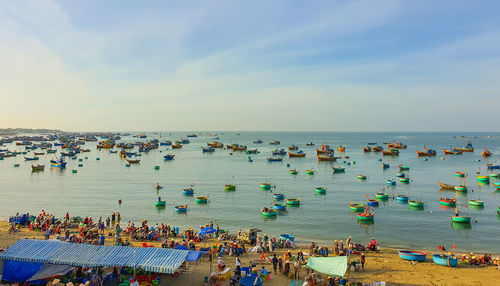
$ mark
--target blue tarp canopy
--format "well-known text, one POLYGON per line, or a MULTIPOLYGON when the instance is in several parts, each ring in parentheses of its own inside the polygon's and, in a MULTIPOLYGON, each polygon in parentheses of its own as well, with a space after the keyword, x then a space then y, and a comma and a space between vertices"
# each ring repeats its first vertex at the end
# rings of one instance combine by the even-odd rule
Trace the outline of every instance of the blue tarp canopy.
POLYGON ((187 257, 186 256, 186 261, 191 262, 197 261, 201 258, 202 252, 198 251, 190 251, 187 257))
POLYGON ((30 278, 42 268, 43 263, 35 263, 18 261, 8 260, 4 260, 4 266, 3 271, 2 280, 13 282, 24 282, 30 278))
POLYGON ((308 260, 307 267, 314 270, 328 275, 341 277, 345 276, 347 269, 347 256, 341 256, 337 257, 309 257, 308 260))
POLYGON ((22 262, 41 263, 88 267, 134 267, 157 273, 162 273, 173 274, 186 259, 190 251, 150 247, 148 248, 141 248, 118 246, 112 246, 81 244, 68 243, 55 240, 40 240, 24 239, 17 242, 0 255, 0 259, 22 262))
POLYGON ((216 229, 215 229, 211 227, 206 227, 202 229, 199 233, 199 235, 203 235, 210 234, 216 232, 216 229))

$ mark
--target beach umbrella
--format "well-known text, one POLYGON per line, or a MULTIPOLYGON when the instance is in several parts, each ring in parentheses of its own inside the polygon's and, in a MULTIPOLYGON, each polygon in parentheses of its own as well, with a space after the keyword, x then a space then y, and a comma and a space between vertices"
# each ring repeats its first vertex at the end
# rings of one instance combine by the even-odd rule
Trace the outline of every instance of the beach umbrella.
POLYGON ((206 227, 202 229, 199 233, 199 235, 211 234, 212 233, 216 232, 216 229, 215 229, 211 227, 206 227))

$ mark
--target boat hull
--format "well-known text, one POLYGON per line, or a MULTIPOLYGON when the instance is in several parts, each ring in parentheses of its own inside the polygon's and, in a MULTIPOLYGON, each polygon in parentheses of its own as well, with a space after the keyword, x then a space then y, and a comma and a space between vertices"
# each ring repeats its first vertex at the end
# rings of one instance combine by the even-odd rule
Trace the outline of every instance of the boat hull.
POLYGON ((417 261, 422 262, 426 260, 426 253, 422 252, 405 250, 401 250, 403 251, 398 251, 400 258, 411 261, 417 261))
POLYGON ((455 267, 458 265, 458 259, 454 258, 450 258, 450 257, 446 255, 434 254, 433 257, 433 261, 434 263, 442 266, 455 267))

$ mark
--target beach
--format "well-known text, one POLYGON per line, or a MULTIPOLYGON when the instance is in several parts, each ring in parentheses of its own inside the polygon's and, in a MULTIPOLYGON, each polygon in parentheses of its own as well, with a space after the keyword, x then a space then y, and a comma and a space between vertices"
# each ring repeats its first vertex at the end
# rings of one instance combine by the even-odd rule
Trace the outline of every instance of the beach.
MULTIPOLYGON (((413 263, 400 259, 396 249, 384 246, 379 253, 367 252, 365 270, 348 272, 348 277, 358 283, 371 283, 375 281, 384 281, 389 285, 495 285, 498 281, 500 274, 497 266, 472 266, 460 264, 455 268, 439 266, 433 263, 428 254, 427 262, 413 263)), ((161 285, 202 285, 205 276, 210 274, 210 264, 207 258, 203 258, 188 273, 184 273, 177 277, 163 277, 161 285)), ((8 233, 9 222, 0 221, 0 247, 8 247, 20 239, 30 238, 43 239, 43 232, 29 232, 27 228, 21 228, 21 232, 12 235, 8 233)), ((291 280, 282 275, 271 275, 271 280, 264 284, 270 285, 289 285, 291 280)), ((250 260, 260 259, 260 253, 248 253, 240 256, 242 265, 248 265, 250 260)), ((223 256, 224 263, 233 270, 236 262, 234 256, 223 256)), ((215 238, 201 243, 196 247, 200 247, 216 242, 215 238)), ((276 249, 274 253, 281 257, 288 249, 276 249)), ((300 278, 304 277, 306 271, 303 267, 300 271, 300 278)), ((161 247, 160 242, 147 242, 157 247, 161 247)), ((140 247, 143 242, 132 242, 133 246, 140 247)), ((267 270, 272 270, 272 264, 264 264, 267 270)), ((112 240, 108 240, 105 244, 112 244, 112 240)), ((216 268, 216 264, 214 261, 211 267, 216 268)), ((228 281, 224 281, 222 285, 228 285, 228 281)), ((296 247, 292 252, 298 251, 296 247)), ((306 253, 309 249, 303 249, 306 253)), ((437 249, 434 253, 440 253, 437 249)), ((353 256, 354 259, 360 256, 353 256)), ((268 253, 268 257, 273 255, 268 253)), ((459 253, 455 254, 460 257, 459 253)))

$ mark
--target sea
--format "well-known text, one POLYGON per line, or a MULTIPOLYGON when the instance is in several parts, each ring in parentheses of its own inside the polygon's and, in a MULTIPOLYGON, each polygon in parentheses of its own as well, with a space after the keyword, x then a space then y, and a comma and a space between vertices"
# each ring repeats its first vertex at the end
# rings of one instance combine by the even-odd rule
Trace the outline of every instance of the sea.
MULTIPOLYGON (((457 251, 475 251, 500 253, 500 215, 496 215, 500 202, 500 194, 491 184, 479 185, 476 179, 477 174, 487 175, 500 170, 486 171, 485 163, 500 164, 500 133, 399 133, 377 132, 370 133, 340 132, 218 132, 200 132, 179 150, 165 145, 136 157, 141 163, 126 166, 126 161, 107 149, 98 150, 95 142, 87 142, 81 147, 92 151, 79 154, 76 159, 68 159, 67 169, 50 168, 50 160, 56 158, 54 154, 44 155, 34 164, 46 164, 45 171, 31 172, 31 161, 24 161, 24 156, 33 157, 32 152, 0 161, 0 219, 5 220, 17 213, 37 214, 43 210, 61 217, 68 212, 73 216, 109 217, 112 212, 120 212, 123 226, 129 221, 139 222, 146 218, 150 224, 163 223, 184 228, 190 226, 196 228, 211 222, 230 232, 252 228, 258 228, 270 236, 294 234, 297 242, 304 245, 312 241, 329 244, 352 236, 353 241, 367 243, 373 236, 381 246, 411 249, 426 249, 438 251, 440 244, 451 250, 454 244, 457 251), (390 195, 405 194, 411 199, 425 201, 424 209, 414 209, 391 198, 373 209, 375 216, 373 224, 360 223, 348 207, 350 202, 366 203, 366 196, 372 197, 385 188, 390 195), (301 198, 301 207, 290 207, 273 219, 262 218, 261 209, 273 205, 273 193, 284 193, 287 198, 301 198), (384 156, 380 153, 363 153, 361 149, 369 143, 381 144, 396 141, 408 145, 398 156, 384 156), (293 143, 306 153, 306 158, 283 158, 283 162, 266 162, 273 149, 286 148, 293 143), (255 154, 219 149, 212 153, 202 153, 201 147, 218 140, 224 144, 241 144, 260 151, 255 154), (460 214, 473 217, 471 224, 454 224, 450 221, 455 209, 440 206, 439 197, 456 197, 460 214), (336 149, 340 145, 347 147, 344 153, 335 152, 335 156, 343 157, 335 162, 318 162, 315 150, 325 143, 336 149), (439 190, 437 180, 449 184, 467 184, 470 190, 465 194, 439 190), (475 152, 459 155, 443 155, 443 148, 463 147, 470 140, 475 148, 475 152), (411 167, 406 173, 411 179, 409 184, 400 184, 396 177, 399 164, 411 167), (422 150, 424 146, 437 150, 437 157, 417 157, 416 150, 422 150), (159 193, 166 206, 160 209, 154 206, 158 196, 154 186, 158 183, 164 187, 159 193), (468 199, 484 200, 484 208, 468 207, 468 199), (209 201, 207 205, 196 204, 194 197, 209 195, 209 201), (187 204, 189 210, 184 214, 176 213, 173 206, 187 204), (184 196, 182 190, 194 185, 195 196, 184 196), (260 184, 267 181, 276 187, 268 191, 260 189, 260 184), (486 146, 493 154, 492 158, 482 158, 481 152, 486 146), (333 174, 332 166, 345 166, 345 173, 333 174), (236 192, 225 192, 225 184, 236 184, 236 192), (454 171, 462 171, 468 174, 467 179, 454 177, 454 171), (326 195, 316 195, 315 187, 326 187, 326 195), (175 160, 163 161, 163 155, 175 153, 175 160), (386 184, 387 179, 397 179, 397 184, 388 188, 386 184), (367 180, 357 180, 357 174, 367 175, 367 180), (297 169, 298 175, 289 175, 289 169, 297 169), (280 140, 280 146, 270 145, 272 140, 280 140), (305 174, 307 169, 315 170, 314 176, 305 174), (382 169, 382 162, 390 164, 390 168, 382 169), (256 139, 261 139, 263 144, 253 144, 256 139), (316 146, 305 146, 312 141, 316 146)), ((175 141, 193 132, 146 132, 147 138, 139 139, 132 133, 117 142, 143 142, 154 139, 175 141)), ((23 151, 24 147, 9 143, 0 148, 23 151)))

